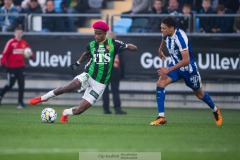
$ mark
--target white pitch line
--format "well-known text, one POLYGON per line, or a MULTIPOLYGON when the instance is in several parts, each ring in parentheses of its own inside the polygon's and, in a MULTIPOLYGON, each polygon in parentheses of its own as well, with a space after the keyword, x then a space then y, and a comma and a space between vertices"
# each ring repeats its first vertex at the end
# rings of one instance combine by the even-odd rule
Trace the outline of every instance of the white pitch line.
MULTIPOLYGON (((21 148, 19 149, 0 149, 0 155, 4 155, 23 154, 43 154, 62 153, 69 153, 88 152, 99 152, 99 150, 97 149, 90 149, 74 148, 70 148, 66 149, 62 148, 41 149, 33 149, 21 148)), ((177 152, 196 153, 201 153, 220 152, 240 152, 240 148, 231 149, 229 148, 218 148, 220 149, 212 148, 192 148, 184 149, 180 148, 162 149, 160 147, 159 152, 177 152)), ((120 148, 118 149, 114 149, 110 151, 112 152, 121 152, 125 150, 120 148)), ((148 150, 142 152, 152 152, 152 150, 150 151, 151 150, 147 151, 148 150)))
POLYGON ((62 148, 58 148, 42 149, 31 149, 24 148, 20 149, 0 149, 0 155, 7 154, 11 154, 9 155, 14 154, 40 154, 44 153, 46 154, 50 153, 48 154, 55 153, 70 153, 87 152, 96 152, 99 150, 95 149, 90 149, 74 148, 70 148, 66 149, 62 148))

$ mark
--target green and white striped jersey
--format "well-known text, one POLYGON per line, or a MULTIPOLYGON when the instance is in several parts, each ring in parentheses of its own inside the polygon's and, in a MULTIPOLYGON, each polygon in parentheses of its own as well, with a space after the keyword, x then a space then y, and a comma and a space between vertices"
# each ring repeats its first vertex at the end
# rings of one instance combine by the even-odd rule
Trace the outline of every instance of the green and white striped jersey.
POLYGON ((126 45, 126 44, 121 41, 109 38, 108 38, 103 42, 99 43, 96 41, 95 40, 89 43, 86 50, 87 55, 90 55, 90 58, 88 62, 85 67, 86 70, 85 71, 95 80, 100 83, 105 84, 107 85, 111 76, 115 56, 119 53, 118 51, 121 46, 126 45))

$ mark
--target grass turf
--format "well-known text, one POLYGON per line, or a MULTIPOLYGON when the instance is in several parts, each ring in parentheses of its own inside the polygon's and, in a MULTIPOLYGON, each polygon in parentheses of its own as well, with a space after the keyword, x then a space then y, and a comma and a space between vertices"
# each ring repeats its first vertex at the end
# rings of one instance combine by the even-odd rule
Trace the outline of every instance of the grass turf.
POLYGON ((51 107, 46 105, 29 107, 23 110, 16 109, 16 106, 5 105, 0 107, 0 160, 5 159, 17 160, 38 159, 64 160, 68 159, 75 160, 79 160, 79 152, 87 152, 91 151, 104 152, 161 152, 161 156, 162 160, 182 159, 187 160, 211 160, 215 159, 222 160, 240 160, 240 110, 222 110, 223 120, 223 125, 220 127, 215 126, 212 113, 209 109, 166 109, 166 114, 168 122, 166 126, 149 126, 149 123, 156 118, 157 110, 153 108, 124 108, 129 113, 126 115, 102 115, 102 107, 93 107, 81 115, 69 117, 69 124, 60 124, 59 121, 63 107, 57 106, 53 107, 58 112, 58 117, 56 122, 52 124, 46 124, 41 122, 40 113, 46 107, 51 107))

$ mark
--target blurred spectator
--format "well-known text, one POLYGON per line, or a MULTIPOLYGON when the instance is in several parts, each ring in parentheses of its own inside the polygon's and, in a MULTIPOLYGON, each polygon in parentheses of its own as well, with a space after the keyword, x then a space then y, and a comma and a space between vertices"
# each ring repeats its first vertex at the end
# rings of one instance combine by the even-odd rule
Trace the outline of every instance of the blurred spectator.
POLYGON ((133 0, 132 2, 132 6, 130 11, 123 12, 122 14, 133 14, 131 15, 136 14, 147 13, 149 8, 150 2, 150 0, 133 0))
POLYGON ((11 31, 13 31, 15 26, 15 21, 17 18, 18 11, 17 9, 14 5, 12 0, 4 0, 4 5, 0 10, 0 14, 4 14, 0 16, 0 25, 2 32, 11 31), (9 15, 10 13, 11 15, 9 15), (11 14, 15 14, 13 15, 11 14), (16 17, 15 15, 16 14, 16 17))
MULTIPOLYGON (((146 26, 145 27, 138 30, 135 32, 146 32, 150 33, 155 32, 161 32, 161 21, 162 17, 154 17, 150 18, 146 26)), ((153 14, 166 14, 167 12, 163 6, 163 1, 161 0, 154 0, 154 2, 151 12, 148 13, 153 14)))
POLYGON ((185 4, 189 4, 191 7, 191 9, 194 5, 195 1, 191 0, 178 0, 179 6, 179 8, 180 12, 185 4))
POLYGON ((178 0, 169 0, 167 8, 167 11, 170 15, 175 16, 173 15, 178 15, 180 12, 179 4, 178 0))
POLYGON ((42 10, 42 9, 39 3, 38 4, 38 0, 30 0, 28 7, 23 9, 21 13, 25 13, 29 14, 34 13, 43 13, 42 10))
MULTIPOLYGON (((75 13, 79 14, 82 13, 86 13, 86 12, 88 8, 88 1, 86 0, 63 0, 61 4, 62 9, 63 13, 73 14, 75 13)), ((80 27, 83 26, 86 20, 86 18, 84 17, 74 18, 76 17, 67 17, 66 24, 65 29, 66 27, 66 31, 71 32, 75 32, 77 31, 77 27, 76 26, 80 27), (79 23, 77 24, 75 24, 75 21, 79 23)))
MULTIPOLYGON (((203 33, 207 32, 207 33, 211 32, 211 29, 213 25, 213 22, 214 18, 210 17, 201 17, 200 20, 200 32, 204 32, 203 33)), ((201 8, 199 13, 202 14, 214 14, 214 13, 211 7, 211 1, 209 0, 203 0, 202 3, 202 8, 201 8)))
MULTIPOLYGON (((22 9, 20 13, 25 14, 33 14, 31 13, 35 14, 38 14, 43 13, 41 7, 38 2, 38 0, 30 0, 28 7, 24 9, 24 8, 22 9)), ((18 20, 17 24, 18 23, 24 28, 26 28, 25 23, 25 19, 26 21, 25 17, 19 17, 18 20)))
POLYGON ((240 7, 237 13, 239 17, 235 17, 234 23, 233 27, 235 32, 238 33, 240 33, 240 7))
MULTIPOLYGON (((42 19, 42 30, 46 32, 63 32, 64 30, 63 22, 61 18, 62 17, 57 17, 43 16, 42 19)), ((46 7, 46 12, 44 13, 49 14, 54 14, 56 13, 54 9, 55 8, 54 3, 54 1, 52 0, 47 0, 46 7)))
POLYGON ((192 9, 193 13, 200 13, 200 11, 202 8, 202 0, 195 0, 194 5, 192 9))
POLYGON ((4 6, 4 0, 0 0, 0 8, 4 6))
MULTIPOLYGON (((37 0, 37 2, 40 6, 41 10, 42 8, 42 14, 45 10, 46 6, 46 0, 37 0)), ((26 9, 30 6, 31 0, 23 0, 21 4, 22 9, 26 9)))
POLYGON ((189 25, 192 14, 192 10, 190 5, 189 4, 185 4, 182 9, 182 15, 187 16, 185 17, 180 17, 177 25, 178 27, 179 28, 180 28, 186 32, 190 32, 190 29, 192 25, 190 23, 190 27, 189 25))
MULTIPOLYGON (((192 0, 191 6, 192 8, 192 12, 195 13, 200 13, 200 11, 202 8, 202 4, 203 0, 195 0, 193 2, 192 0)), ((218 6, 218 4, 219 0, 210 0, 211 2, 211 7, 213 11, 214 12, 215 12, 218 6)), ((188 4, 190 4, 189 2, 188 4)))
POLYGON ((239 8, 240 2, 239 0, 219 0, 219 4, 222 5, 224 5, 226 9, 227 8, 229 11, 230 9, 233 13, 237 13, 237 12, 239 8))
POLYGON ((13 0, 14 5, 15 5, 19 12, 20 12, 22 8, 21 5, 21 4, 23 0, 13 0))
POLYGON ((169 0, 168 3, 167 9, 167 13, 174 17, 177 23, 178 24, 180 20, 181 17, 177 16, 182 14, 181 13, 179 6, 179 1, 177 0, 169 0))
MULTIPOLYGON (((214 20, 213 28, 211 30, 212 33, 232 33, 233 31, 233 29, 234 17, 216 17, 214 20)), ((226 13, 232 13, 232 11, 227 9, 224 9, 226 8, 222 5, 219 5, 217 9, 217 14, 220 16, 225 14, 226 13)))

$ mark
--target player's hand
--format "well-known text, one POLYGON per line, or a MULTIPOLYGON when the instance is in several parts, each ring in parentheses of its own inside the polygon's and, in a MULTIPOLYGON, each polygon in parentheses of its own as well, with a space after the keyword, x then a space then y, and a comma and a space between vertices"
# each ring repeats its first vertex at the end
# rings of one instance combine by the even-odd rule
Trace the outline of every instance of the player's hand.
POLYGON ((159 55, 160 59, 165 60, 166 60, 166 58, 163 52, 161 51, 159 51, 159 55))
POLYGON ((119 54, 124 52, 127 48, 127 44, 124 44, 119 47, 118 52, 119 54))
POLYGON ((73 71, 77 69, 80 65, 80 64, 76 62, 70 65, 71 70, 73 70, 73 71))
POLYGON ((165 75, 169 72, 169 68, 161 68, 157 70, 158 75, 161 76, 165 75))

